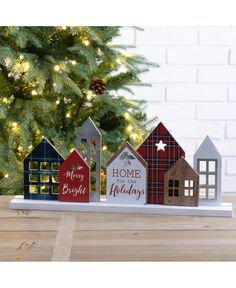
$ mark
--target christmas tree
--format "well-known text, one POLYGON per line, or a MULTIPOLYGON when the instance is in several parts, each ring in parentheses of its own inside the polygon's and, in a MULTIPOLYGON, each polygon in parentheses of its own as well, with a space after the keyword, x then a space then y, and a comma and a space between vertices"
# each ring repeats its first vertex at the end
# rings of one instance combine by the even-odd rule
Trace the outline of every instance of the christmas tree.
POLYGON ((141 85, 139 75, 155 64, 149 62, 143 57, 127 53, 127 47, 112 44, 112 40, 119 35, 119 27, 0 27, 0 156, 0 194, 19 194, 23 192, 23 160, 36 144, 40 142, 43 137, 47 137, 63 156, 67 156, 69 152, 75 145, 75 134, 89 115, 101 131, 103 138, 103 167, 110 156, 126 139, 136 146, 141 142, 147 131, 149 123, 143 109, 144 102, 132 101, 122 96, 122 91, 126 90, 132 93, 131 85, 141 85))

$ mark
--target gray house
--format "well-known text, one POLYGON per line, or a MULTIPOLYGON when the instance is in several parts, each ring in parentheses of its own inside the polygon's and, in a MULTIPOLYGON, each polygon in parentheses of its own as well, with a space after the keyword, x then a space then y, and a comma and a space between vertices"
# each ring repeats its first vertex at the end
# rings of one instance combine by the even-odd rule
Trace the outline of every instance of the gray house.
POLYGON ((217 206, 221 204, 221 188, 222 158, 209 136, 207 136, 196 152, 194 156, 194 167, 195 171, 199 174, 200 178, 199 179, 199 205, 213 205, 217 206))

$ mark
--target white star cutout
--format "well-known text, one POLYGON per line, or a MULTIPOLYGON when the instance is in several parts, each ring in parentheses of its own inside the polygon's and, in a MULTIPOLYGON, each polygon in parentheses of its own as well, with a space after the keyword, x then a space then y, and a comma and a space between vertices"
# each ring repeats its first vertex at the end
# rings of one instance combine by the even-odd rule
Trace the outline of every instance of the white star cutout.
POLYGON ((167 144, 163 143, 161 139, 159 142, 160 143, 155 143, 155 146, 157 146, 157 151, 161 151, 159 150, 165 151, 165 146, 167 146, 167 144))

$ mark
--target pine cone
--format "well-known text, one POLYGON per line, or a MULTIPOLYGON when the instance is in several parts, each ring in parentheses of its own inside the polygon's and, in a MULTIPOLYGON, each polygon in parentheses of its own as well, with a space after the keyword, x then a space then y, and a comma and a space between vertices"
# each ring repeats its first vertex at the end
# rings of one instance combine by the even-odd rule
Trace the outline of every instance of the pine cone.
POLYGON ((89 89, 94 91, 96 95, 100 95, 103 94, 106 89, 106 86, 104 81, 100 79, 96 79, 92 81, 90 86, 89 89))

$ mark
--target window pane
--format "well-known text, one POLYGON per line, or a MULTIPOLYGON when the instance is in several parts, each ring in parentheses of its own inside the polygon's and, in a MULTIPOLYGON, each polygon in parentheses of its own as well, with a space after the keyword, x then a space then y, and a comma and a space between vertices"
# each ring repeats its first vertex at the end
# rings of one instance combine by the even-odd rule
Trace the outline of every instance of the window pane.
POLYGON ((34 161, 30 161, 29 164, 29 169, 32 170, 38 170, 39 164, 38 166, 38 162, 34 161))
POLYGON ((52 185, 52 193, 55 194, 59 194, 59 186, 58 185, 54 185, 53 187, 52 185))
POLYGON ((82 154, 86 154, 87 152, 87 140, 85 139, 81 139, 81 152, 82 154))
POLYGON ((200 188, 200 192, 199 190, 200 194, 199 192, 200 196, 199 194, 200 199, 206 199, 206 189, 204 188, 200 188))
POLYGON ((216 162, 214 161, 209 161, 208 165, 209 163, 209 172, 215 172, 216 170, 216 162))
POLYGON ((40 181, 43 182, 49 182, 49 175, 47 174, 41 174, 40 177, 40 181))
POLYGON ((190 189, 190 197, 193 197, 194 195, 193 189, 190 189))
POLYGON ((174 196, 177 197, 179 196, 179 190, 178 189, 174 189, 174 196))
POLYGON ((50 186, 48 185, 44 185, 40 187, 41 189, 40 188, 41 192, 41 193, 46 194, 48 194, 50 191, 50 186))
POLYGON ((52 177, 52 182, 55 183, 59 183, 59 174, 53 174, 52 177))
POLYGON ((173 189, 169 189, 168 192, 169 197, 173 197, 173 189))
POLYGON ((213 200, 215 199, 215 189, 211 188, 208 190, 208 199, 213 200))
POLYGON ((169 180, 169 187, 173 187, 173 180, 169 180))
POLYGON ((206 161, 200 161, 199 167, 199 171, 202 172, 206 172, 206 161))
POLYGON ((38 174, 29 174, 29 181, 32 182, 38 182, 38 174))
POLYGON ((93 176, 91 176, 90 179, 90 190, 92 191, 96 191, 96 178, 93 176))
POLYGON ((184 191, 184 196, 188 197, 189 195, 189 191, 190 190, 186 189, 184 191))
POLYGON ((190 183, 189 184, 189 180, 185 180, 184 183, 185 188, 188 188, 190 183))
POLYGON ((96 159, 94 158, 90 158, 90 166, 91 172, 96 172, 96 159))
POLYGON ((52 167, 52 171, 59 171, 60 169, 60 163, 58 162, 52 162, 52 166, 50 167, 52 167))
POLYGON ((190 180, 190 187, 193 188, 194 186, 194 181, 192 180, 190 180))
POLYGON ((200 175, 200 185, 206 185, 206 175, 200 175))
POLYGON ((29 192, 35 194, 33 193, 38 193, 38 186, 34 185, 30 185, 29 188, 29 192))
POLYGON ((96 139, 90 139, 90 153, 92 154, 96 154, 96 139))
POLYGON ((179 186, 179 181, 177 180, 174 181, 174 186, 178 188, 179 186))
POLYGON ((208 178, 208 184, 211 185, 215 185, 215 175, 209 175, 208 178))
POLYGON ((49 170, 49 163, 47 162, 41 162, 40 165, 40 170, 47 171, 49 170))

